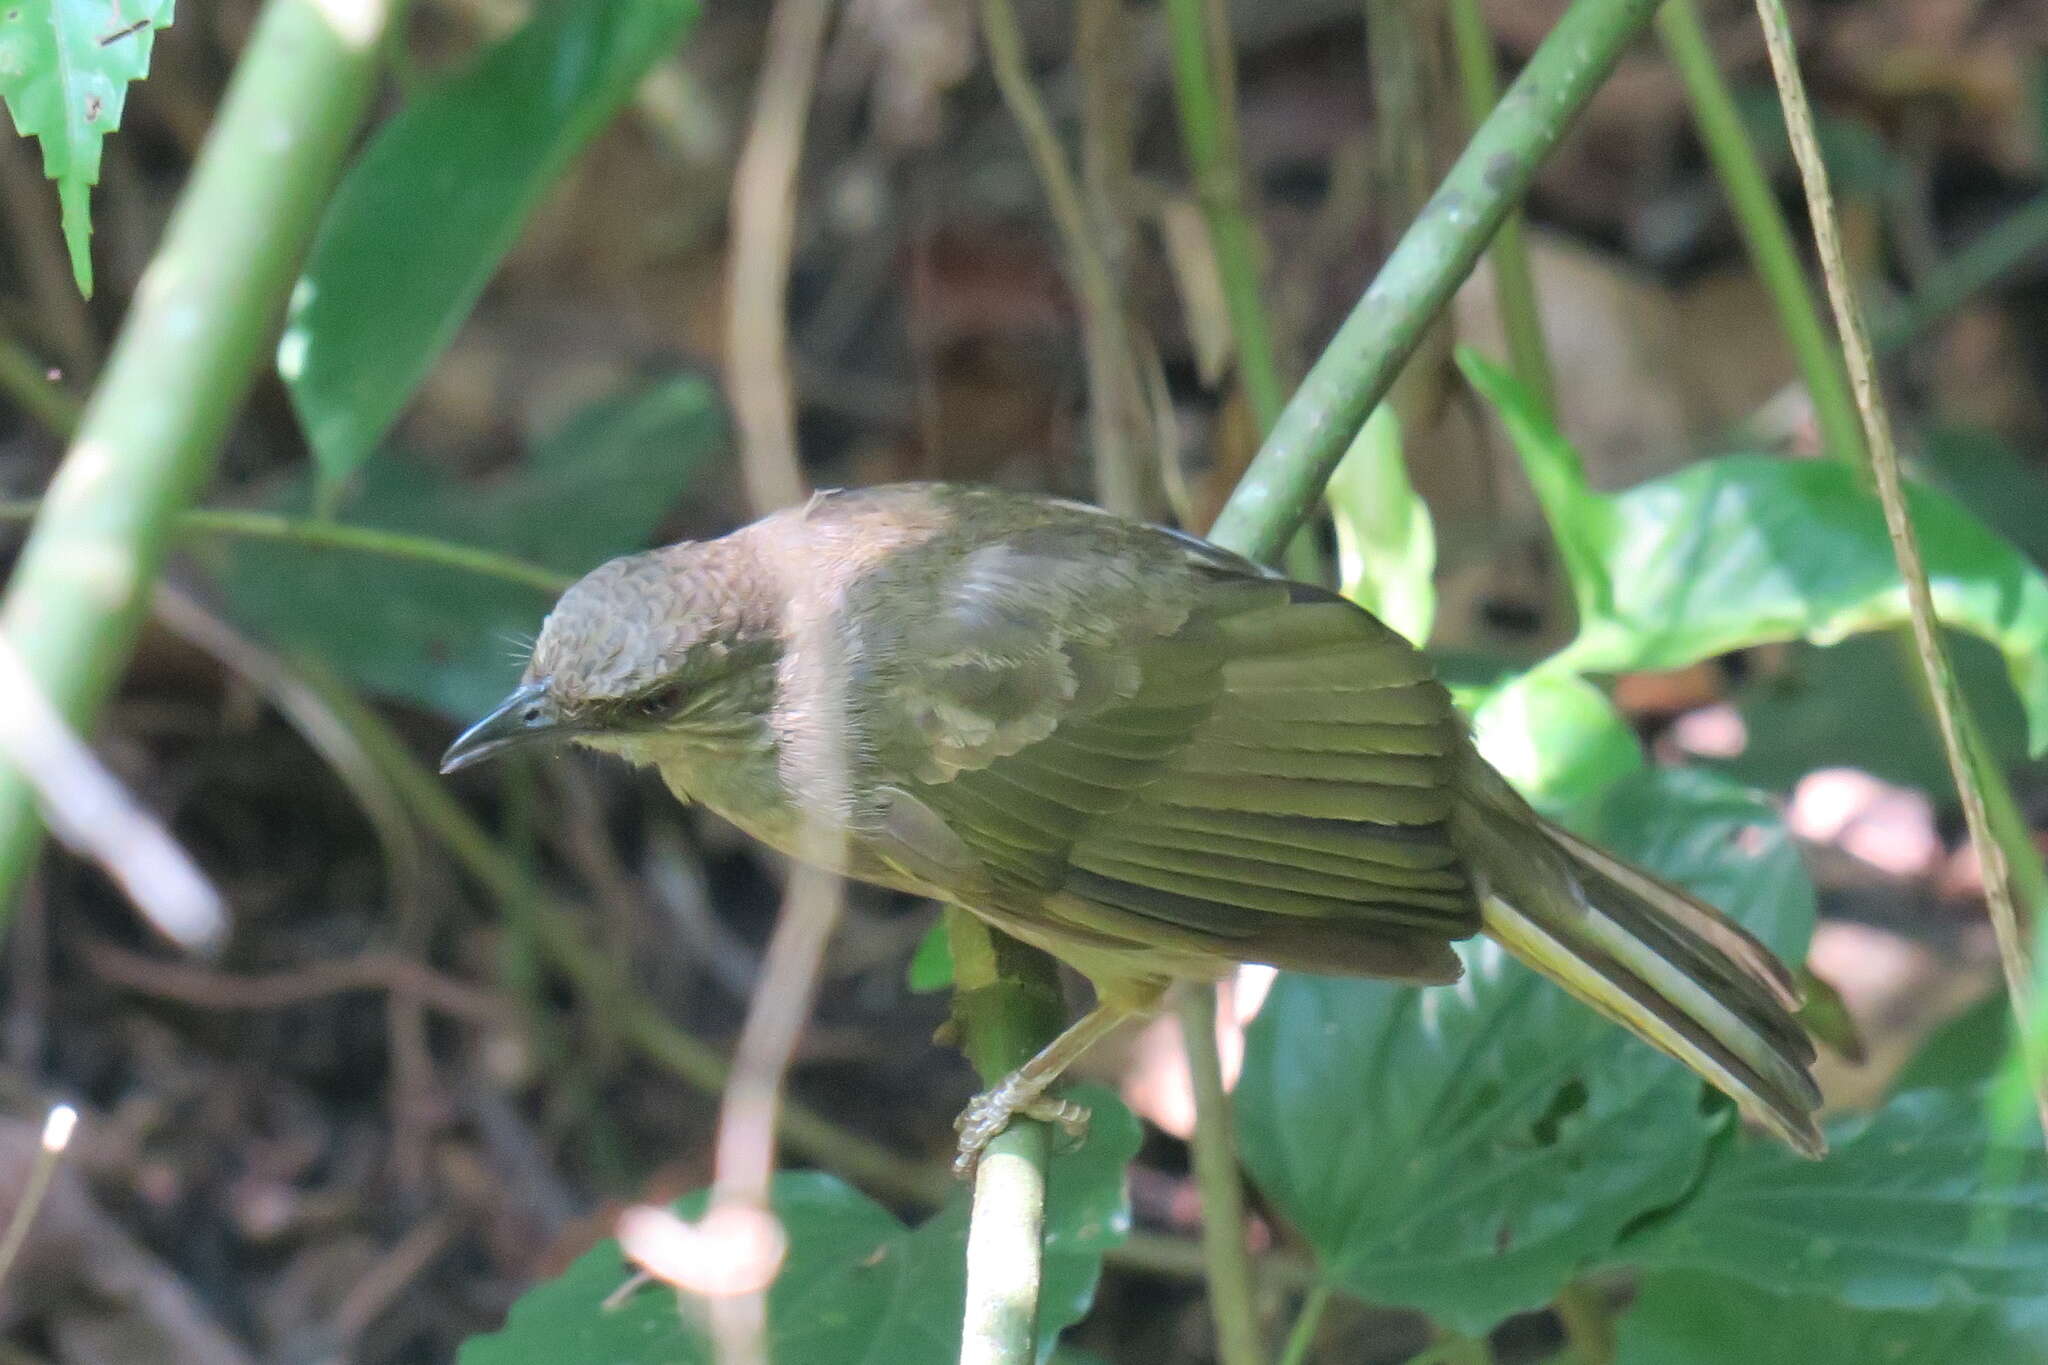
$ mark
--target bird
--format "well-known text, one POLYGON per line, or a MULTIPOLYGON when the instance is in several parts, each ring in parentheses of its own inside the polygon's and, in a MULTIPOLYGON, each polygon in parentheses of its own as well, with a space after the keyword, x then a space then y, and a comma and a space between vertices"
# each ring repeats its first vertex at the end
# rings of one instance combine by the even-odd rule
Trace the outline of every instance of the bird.
POLYGON ((677 799, 701 804, 780 852, 853 878, 956 906, 1071 965, 1094 985, 1095 1005, 1024 1065, 970 1103, 958 1122, 961 1172, 1013 1117, 1084 1118, 1050 1092, 1086 1048, 1131 1020, 1154 1014, 1174 982, 1215 982, 1241 963, 1435 986, 1460 978, 1455 942, 1481 935, 1728 1094, 1746 1116, 1807 1157, 1825 1153, 1797 981, 1769 949, 1721 911, 1540 816, 1482 756, 1425 654, 1361 606, 1191 535, 1052 496, 941 482, 822 492, 726 535, 611 559, 569 587, 543 621, 518 686, 447 749, 444 774, 516 745, 568 741, 652 767, 677 799))

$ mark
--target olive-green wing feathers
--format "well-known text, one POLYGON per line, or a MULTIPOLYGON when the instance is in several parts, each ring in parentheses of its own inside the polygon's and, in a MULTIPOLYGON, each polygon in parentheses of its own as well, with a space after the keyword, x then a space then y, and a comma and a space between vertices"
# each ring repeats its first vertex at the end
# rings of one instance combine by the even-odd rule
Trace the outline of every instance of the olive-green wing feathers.
POLYGON ((1431 980, 1454 979, 1459 967, 1444 941, 1476 931, 1479 913, 1447 836, 1449 755, 1458 736, 1447 696, 1409 644, 1352 605, 1270 578, 1222 551, 1078 510, 965 551, 898 641, 867 641, 861 651, 877 775, 941 818, 988 872, 992 910, 1032 915, 1043 934, 1086 944, 1431 980))

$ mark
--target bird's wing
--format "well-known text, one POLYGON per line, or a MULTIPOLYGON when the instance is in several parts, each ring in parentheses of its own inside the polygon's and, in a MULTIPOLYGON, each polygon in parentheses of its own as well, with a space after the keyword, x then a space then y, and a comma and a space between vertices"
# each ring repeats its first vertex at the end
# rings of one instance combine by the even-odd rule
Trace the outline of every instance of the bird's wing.
POLYGON ((993 896, 1014 912, 1032 912, 1050 935, 1189 955, 1439 981, 1457 975, 1445 940, 1474 932, 1477 910, 1445 830, 1456 718, 1420 654, 1365 612, 1330 595, 1267 577, 1222 551, 1150 529, 1077 513, 977 544, 924 584, 895 584, 897 634, 867 640, 860 652, 862 708, 878 777, 936 814, 986 868, 993 896))

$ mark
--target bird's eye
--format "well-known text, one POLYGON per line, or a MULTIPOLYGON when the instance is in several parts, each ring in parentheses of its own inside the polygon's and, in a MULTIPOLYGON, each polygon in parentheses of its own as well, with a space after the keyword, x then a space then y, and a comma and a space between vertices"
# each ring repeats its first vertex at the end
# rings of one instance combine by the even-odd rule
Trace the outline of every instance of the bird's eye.
POLYGON ((672 683, 661 686, 640 696, 632 704, 633 710, 641 716, 656 719, 663 718, 677 709, 685 699, 686 691, 682 684, 672 683))

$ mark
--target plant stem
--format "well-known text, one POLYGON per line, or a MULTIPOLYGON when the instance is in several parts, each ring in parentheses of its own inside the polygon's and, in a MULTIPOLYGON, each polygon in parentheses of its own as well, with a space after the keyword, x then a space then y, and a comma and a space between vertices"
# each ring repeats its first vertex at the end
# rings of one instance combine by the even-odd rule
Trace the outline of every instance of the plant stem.
POLYGON ((1370 412, 1385 394, 1425 331, 1469 271, 1502 219, 1527 191, 1539 164, 1655 10, 1656 0, 1575 0, 1474 136, 1290 401, 1210 533, 1214 539, 1262 560, 1275 553, 1304 517, 1370 412))
POLYGON ((1332 1291, 1326 1284, 1318 1283, 1311 1287, 1299 1311, 1279 1359, 1278 1365, 1306 1365, 1332 1291))
MULTIPOLYGON (((1038 1303, 1042 1268, 1045 1183, 1051 1140, 1047 1124, 1018 1118, 989 1144, 976 1171, 966 1258, 966 1297, 960 1365, 1029 1365, 1036 1357, 1038 1303)), ((955 973, 953 1007, 965 1051, 986 1085, 993 1085, 1030 1059, 1058 1031, 1063 1012, 1057 970, 1051 958, 990 928, 966 911, 950 907, 945 914, 955 973)))
POLYGON ((1190 1069, 1195 1105, 1195 1124, 1192 1142, 1195 1177, 1202 1208, 1201 1232, 1208 1272, 1210 1311, 1216 1329, 1219 1365, 1258 1365, 1265 1357, 1254 1300, 1254 1276, 1245 1238, 1245 1211, 1229 1096, 1224 1087, 1216 1036, 1217 988, 1206 982, 1194 982, 1181 988, 1179 1007, 1184 1046, 1190 1069))
POLYGON ((1915 530, 1907 509, 1889 415, 1876 382, 1873 357, 1861 309, 1841 243, 1833 199, 1782 0, 1756 0, 1795 158, 1800 170, 1831 303, 1893 549, 1906 589, 1915 644, 1933 703, 1939 731, 1983 873, 1987 902, 2016 1024, 2019 1049, 2048 1141, 2048 1071, 2030 1002, 2032 972, 2015 895, 2014 868, 2026 868, 2020 878, 2039 885, 2040 857, 2023 833, 1994 825, 1984 793, 1997 780, 1979 739, 1979 729, 1958 686, 1940 636, 1940 627, 1915 530))
MULTIPOLYGON (((179 513, 211 472, 222 440, 258 368, 306 246, 375 83, 379 36, 402 0, 368 0, 343 10, 311 0, 268 0, 246 48, 212 128, 6 591, 0 622, 43 689, 73 725, 85 731, 121 672, 179 513)), ((41 840, 32 794, 17 773, 0 774, 0 924, 41 840)))
POLYGON ((1235 346, 1239 379, 1261 435, 1270 431, 1282 411, 1284 393, 1267 314, 1260 293, 1262 246, 1247 201, 1236 115, 1234 56, 1223 0, 1167 0, 1166 9, 1181 135, 1199 201, 1207 221, 1235 346))
POLYGON ((2048 194, 2044 194, 2019 207, 1922 277, 1917 294, 1881 314, 1876 329, 1875 344, 1881 353, 1896 349, 1957 310, 1974 295, 1996 282, 2015 266, 2040 252, 2048 243, 2048 194))
POLYGON ((1129 439, 1130 415, 1136 410, 1138 389, 1122 302, 1106 253, 1094 236, 1078 183, 1048 112, 1031 79, 1021 29, 1011 0, 981 0, 982 28, 993 78, 1023 137, 1047 198, 1082 308, 1084 349, 1089 379, 1089 423, 1098 502, 1109 510, 1129 515, 1143 514, 1145 484, 1129 439))
MULTIPOLYGON (((1536 398, 1545 414, 1556 419, 1556 392, 1519 208, 1505 215, 1488 251, 1494 270, 1496 296, 1513 373, 1536 398)), ((1494 45, 1479 0, 1450 0, 1449 15, 1454 49, 1470 126, 1479 127, 1498 103, 1499 79, 1494 45)))
POLYGON ((20 409, 50 432, 67 437, 76 426, 83 406, 77 398, 50 378, 50 367, 39 363, 20 340, 7 331, 0 330, 0 388, 20 409))
POLYGON ((1778 313, 1781 329, 1791 345, 1808 389, 1827 452, 1860 468, 1868 464, 1862 430, 1841 355, 1829 335, 1794 238, 1728 86, 1719 69, 1695 0, 1665 0, 1656 21, 1660 39, 1687 89, 1699 138, 1714 166, 1753 263, 1778 313))

